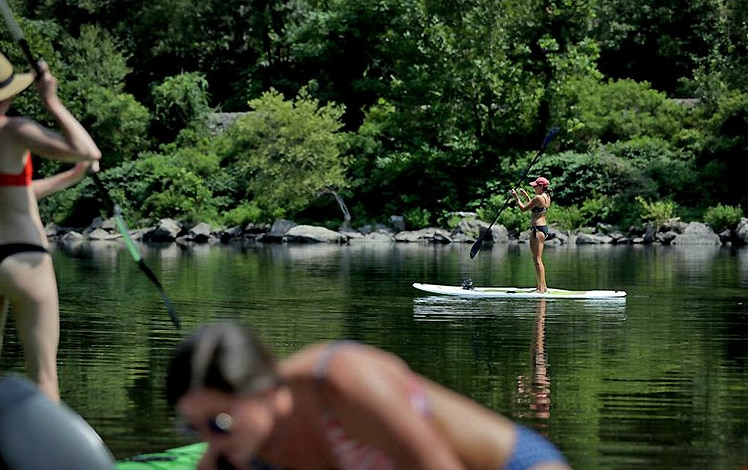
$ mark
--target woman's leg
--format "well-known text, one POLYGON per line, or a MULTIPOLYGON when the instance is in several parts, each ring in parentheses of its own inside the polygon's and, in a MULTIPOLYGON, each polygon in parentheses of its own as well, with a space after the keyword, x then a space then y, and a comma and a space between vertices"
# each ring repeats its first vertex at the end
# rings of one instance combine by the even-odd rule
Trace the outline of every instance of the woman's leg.
POLYGON ((13 305, 12 309, 24 355, 28 374, 48 397, 56 401, 60 399, 57 372, 57 352, 59 341, 59 306, 57 285, 51 255, 43 253, 19 253, 3 261, 0 271, 0 283, 6 292, 6 297, 13 305))
POLYGON ((540 292, 546 292, 547 288, 545 276, 545 270, 542 257, 544 246, 545 236, 540 230, 534 230, 531 234, 530 241, 530 245, 536 276, 537 290, 540 292))

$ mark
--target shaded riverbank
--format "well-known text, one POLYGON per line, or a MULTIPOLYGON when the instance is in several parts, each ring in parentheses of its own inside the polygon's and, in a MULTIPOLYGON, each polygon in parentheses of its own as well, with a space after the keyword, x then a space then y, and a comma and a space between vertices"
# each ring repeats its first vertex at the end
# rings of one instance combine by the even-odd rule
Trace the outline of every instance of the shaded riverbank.
MULTIPOLYGON (((362 242, 385 243, 431 243, 435 244, 472 243, 482 236, 486 244, 526 243, 531 235, 529 230, 518 233, 511 233, 502 225, 492 226, 470 214, 462 214, 462 219, 451 230, 435 227, 425 228, 418 230, 405 230, 402 224, 365 226, 356 230, 343 228, 336 231, 321 226, 301 225, 289 220, 278 219, 272 224, 251 224, 242 227, 216 228, 206 223, 186 225, 172 219, 162 219, 153 227, 139 229, 129 232, 133 238, 145 242, 191 244, 202 244, 307 243, 331 243, 342 244, 362 242)), ((646 222, 641 230, 631 229, 623 232, 619 227, 603 224, 571 231, 561 230, 551 224, 547 245, 574 244, 578 245, 598 244, 727 245, 742 246, 748 244, 748 218, 743 218, 735 228, 717 234, 708 225, 698 222, 687 223, 676 219, 657 225, 646 222)), ((46 228, 48 237, 65 245, 73 245, 86 241, 115 241, 122 238, 113 220, 96 219, 88 228, 77 230, 50 225, 46 228)))

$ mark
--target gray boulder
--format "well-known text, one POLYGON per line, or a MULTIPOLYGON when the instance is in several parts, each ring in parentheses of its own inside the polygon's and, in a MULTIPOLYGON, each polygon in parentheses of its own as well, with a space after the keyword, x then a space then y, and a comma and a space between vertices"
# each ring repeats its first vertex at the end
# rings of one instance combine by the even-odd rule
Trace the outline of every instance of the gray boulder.
POLYGON ((144 233, 143 238, 146 242, 174 242, 180 234, 182 227, 180 223, 172 219, 168 218, 166 219, 161 219, 157 225, 151 230, 144 233))
POLYGON ((401 232, 395 235, 395 240, 398 242, 412 242, 433 243, 444 244, 451 243, 450 233, 444 229, 436 228, 425 228, 415 231, 409 231, 401 232))
POLYGON ((672 240, 671 244, 676 245, 722 245, 719 237, 710 227, 703 223, 699 222, 691 222, 686 227, 683 233, 679 234, 672 240))
POLYGON ((121 234, 117 232, 111 232, 102 228, 96 228, 87 234, 87 239, 94 241, 109 241, 116 240, 121 238, 121 234))
POLYGON ((741 219, 737 226, 735 230, 735 239, 740 243, 744 245, 748 245, 748 218, 741 218, 741 219))
POLYGON ((201 222, 196 225, 190 229, 185 237, 187 241, 192 241, 196 243, 204 243, 210 240, 212 234, 212 230, 210 226, 206 223, 201 222))
POLYGON ((286 241, 285 236, 288 232, 291 229, 297 225, 295 222, 284 219, 279 219, 274 221, 270 229, 267 233, 261 234, 257 238, 259 241, 273 243, 280 243, 286 241))
POLYGON ((578 245, 593 244, 609 244, 613 243, 613 238, 607 235, 591 234, 581 232, 577 235, 575 243, 578 245))
POLYGON ((362 234, 361 238, 351 238, 350 241, 370 242, 374 242, 383 243, 389 242, 391 243, 396 241, 394 234, 388 231, 383 231, 379 231, 371 232, 366 234, 362 234))
POLYGON ((668 245, 672 243, 679 234, 674 231, 670 230, 663 232, 658 232, 655 237, 658 242, 664 245, 668 245))
POLYGON ((282 241, 289 243, 334 243, 343 244, 347 243, 348 239, 344 234, 330 230, 324 227, 305 225, 296 225, 288 230, 284 236, 282 241))

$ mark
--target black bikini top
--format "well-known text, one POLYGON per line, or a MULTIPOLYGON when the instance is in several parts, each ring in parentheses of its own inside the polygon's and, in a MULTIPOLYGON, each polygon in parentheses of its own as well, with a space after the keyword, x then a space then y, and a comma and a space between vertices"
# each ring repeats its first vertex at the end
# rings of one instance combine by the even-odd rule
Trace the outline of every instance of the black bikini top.
POLYGON ((538 206, 531 208, 531 212, 536 213, 542 213, 546 212, 548 208, 547 207, 543 207, 538 206))

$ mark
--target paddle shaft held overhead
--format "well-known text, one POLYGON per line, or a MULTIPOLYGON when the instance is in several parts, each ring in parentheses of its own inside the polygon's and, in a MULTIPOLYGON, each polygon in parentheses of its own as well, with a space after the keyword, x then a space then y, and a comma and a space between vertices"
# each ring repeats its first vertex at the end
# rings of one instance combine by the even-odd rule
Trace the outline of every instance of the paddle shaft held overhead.
MULTIPOLYGON (((542 154, 555 136, 559 131, 559 126, 554 126, 547 134, 540 148, 534 157, 525 169, 518 180, 514 187, 518 187, 526 177, 530 169, 539 159, 542 154)), ((512 197, 507 198, 495 217, 484 232, 478 238, 471 248, 470 253, 470 258, 473 259, 480 249, 487 234, 490 233, 492 227, 498 220, 500 216, 512 200, 512 197)))

